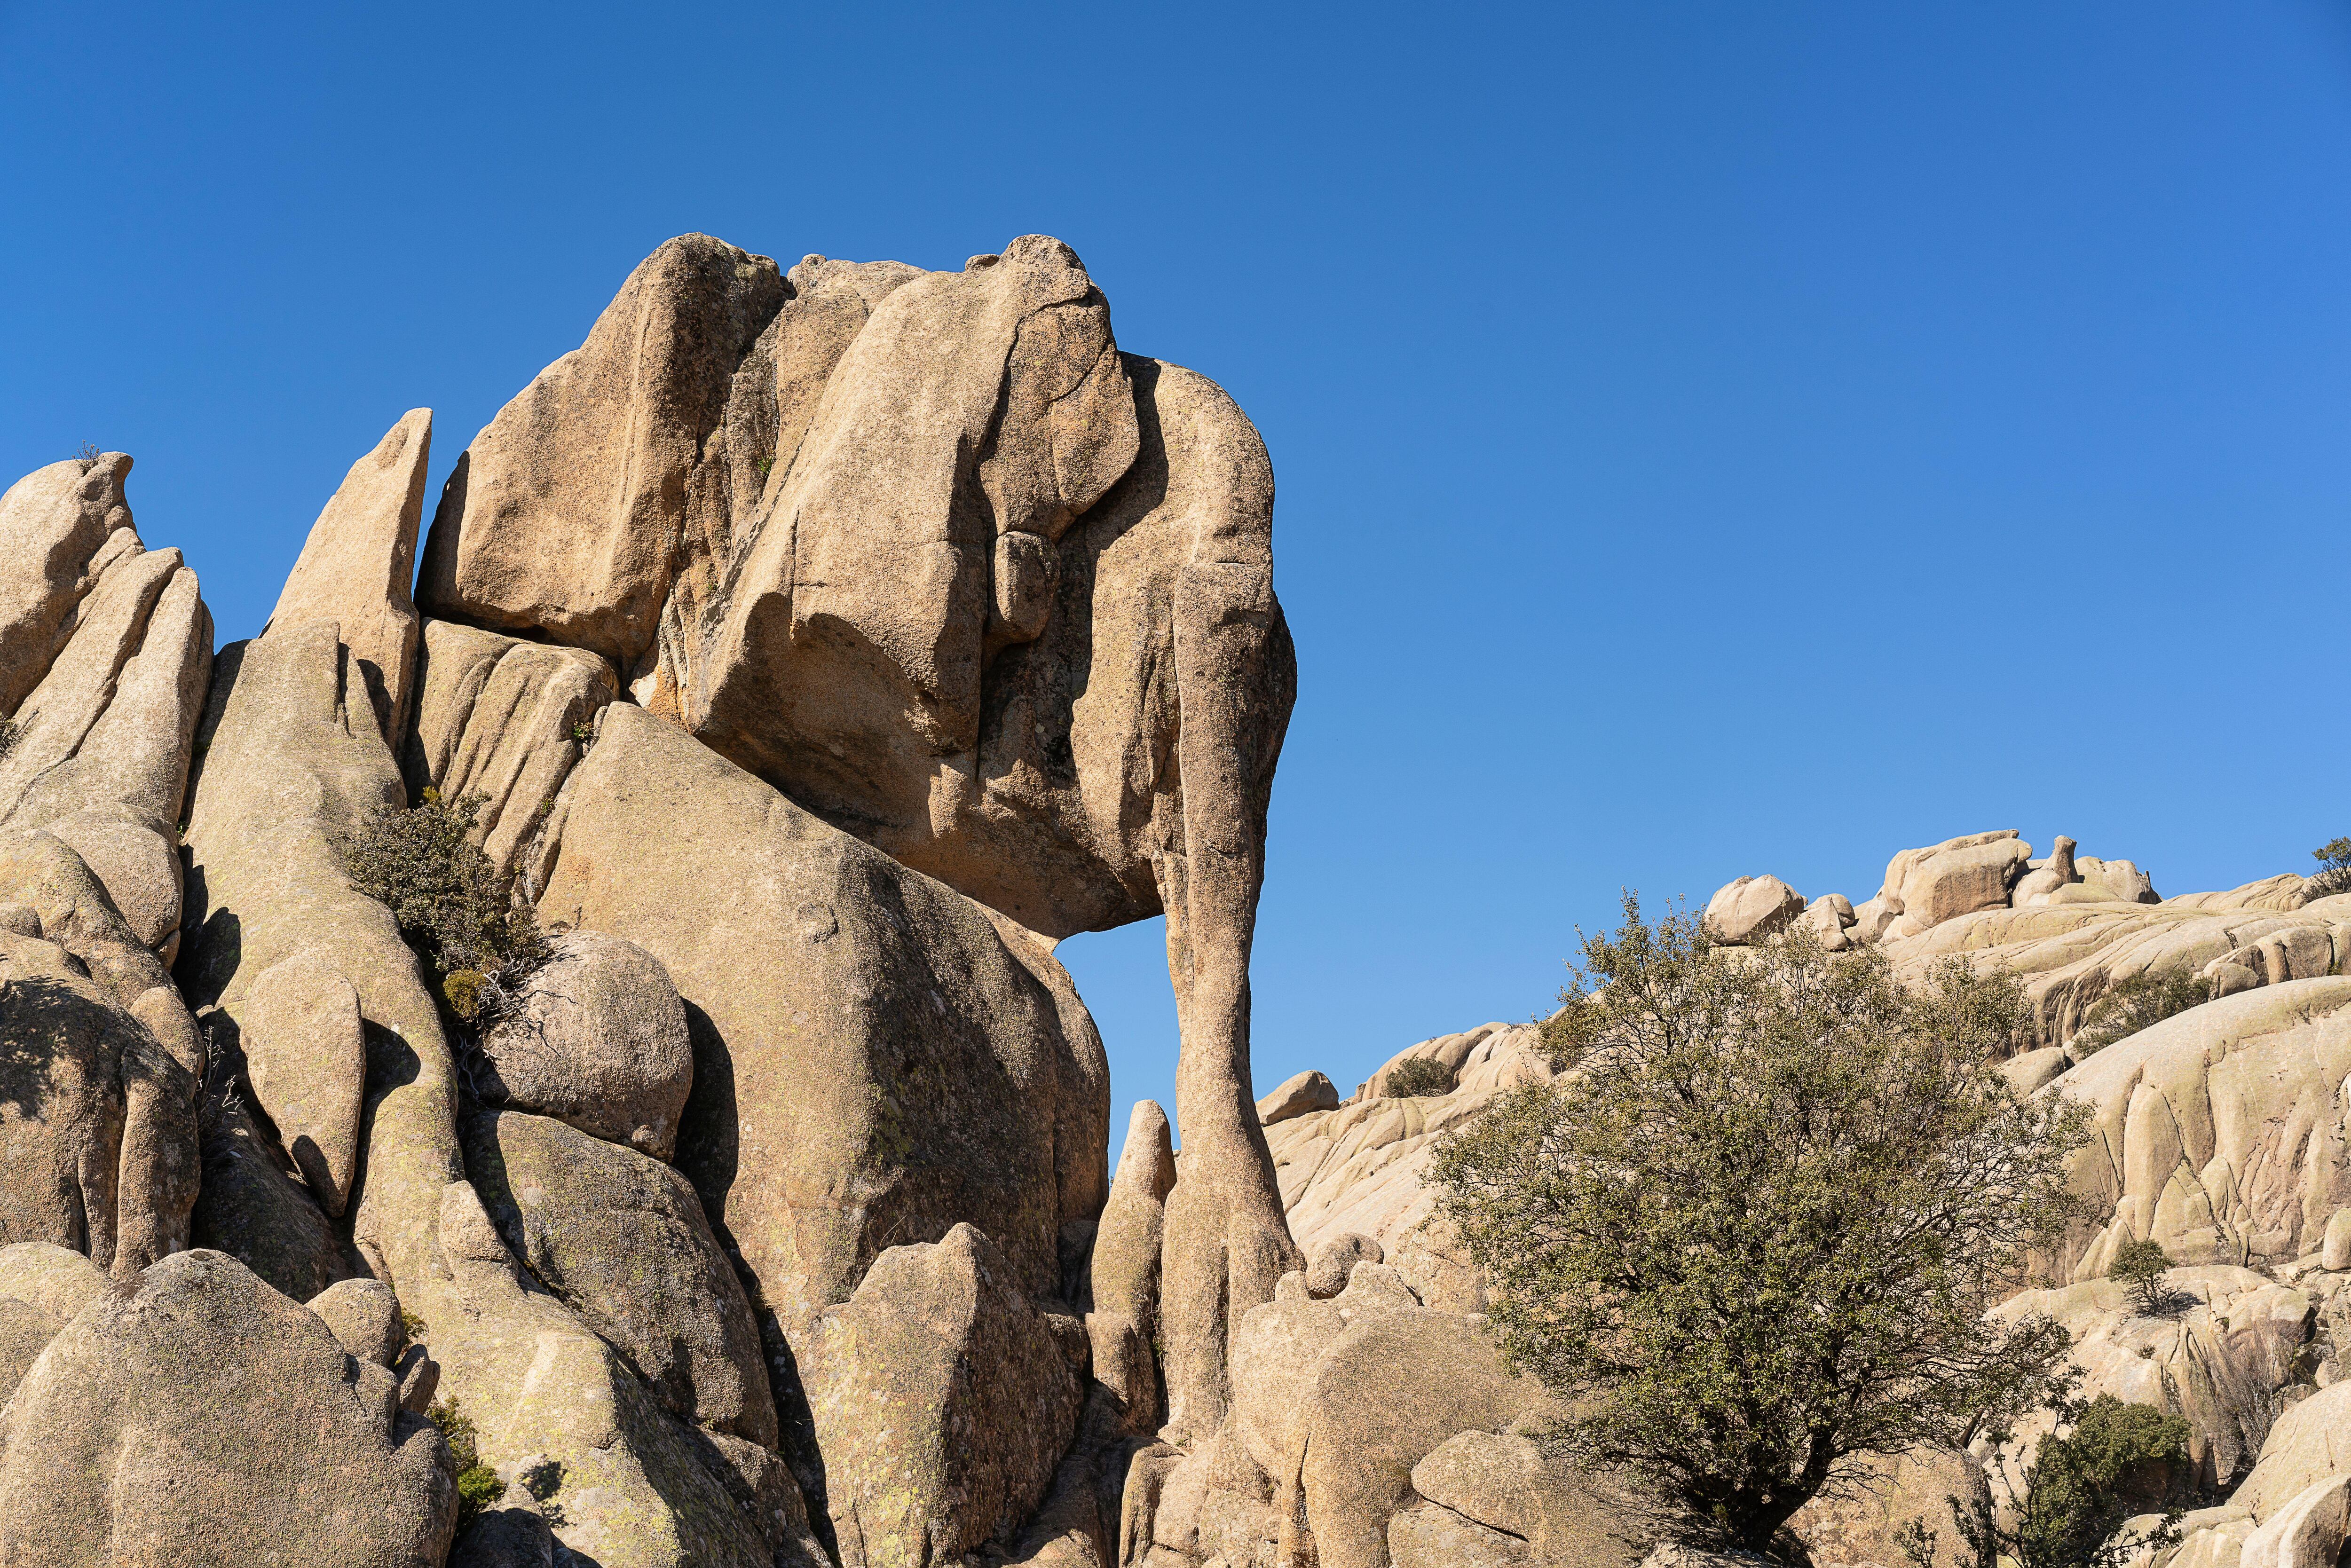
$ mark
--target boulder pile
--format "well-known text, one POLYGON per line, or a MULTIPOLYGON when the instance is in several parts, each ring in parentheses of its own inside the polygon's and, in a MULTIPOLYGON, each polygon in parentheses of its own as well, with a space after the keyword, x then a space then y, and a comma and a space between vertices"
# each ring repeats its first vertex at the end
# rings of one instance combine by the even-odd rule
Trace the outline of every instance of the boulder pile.
MULTIPOLYGON (((1270 788, 1294 689, 1294 661, 1270 573, 1271 468, 1250 423, 1212 382, 1118 347, 1105 298, 1067 246, 1031 235, 950 272, 806 257, 794 267, 688 235, 638 267, 599 321, 476 435, 430 508, 431 411, 406 412, 325 501, 262 633, 217 653, 193 570, 132 527, 120 453, 51 464, 0 500, 0 1560, 675 1565, 1118 1559, 1126 1475, 1138 1450, 1206 1448, 1229 1424, 1241 1322, 1302 1266, 1249 1092, 1247 976, 1270 788), (1180 1173, 1165 1114, 1144 1106, 1113 1184, 1102 1040, 1052 947, 1061 936, 1165 914, 1183 1027, 1180 1173), (444 973, 406 901, 354 873, 355 844, 422 800, 459 804, 490 875, 547 935, 544 959, 496 975, 444 973)), ((1301 1112, 1336 1103, 1327 1082, 1295 1092, 1301 1112)))

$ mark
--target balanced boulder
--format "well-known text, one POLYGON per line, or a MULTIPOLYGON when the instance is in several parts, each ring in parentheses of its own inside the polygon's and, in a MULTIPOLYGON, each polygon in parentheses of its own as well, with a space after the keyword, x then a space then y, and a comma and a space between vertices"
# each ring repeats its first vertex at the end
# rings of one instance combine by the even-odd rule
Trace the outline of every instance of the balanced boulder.
POLYGON ((1804 897, 1776 876, 1740 877, 1718 890, 1708 902, 1701 922, 1712 939, 1726 946, 1746 945, 1770 936, 1802 914, 1806 906, 1804 897))
POLYGON ((488 1101, 554 1117, 593 1135, 664 1160, 671 1156, 693 1079, 693 1052, 684 1005, 660 961, 627 940, 595 931, 573 931, 553 937, 550 956, 529 974, 481 1040, 484 1066, 478 1088, 488 1101))

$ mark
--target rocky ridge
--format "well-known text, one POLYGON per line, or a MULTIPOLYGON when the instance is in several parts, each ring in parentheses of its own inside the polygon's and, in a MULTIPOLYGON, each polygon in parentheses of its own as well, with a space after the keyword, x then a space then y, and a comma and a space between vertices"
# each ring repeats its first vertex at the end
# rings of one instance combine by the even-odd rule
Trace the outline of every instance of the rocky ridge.
MULTIPOLYGON (((133 528, 119 453, 50 465, 0 498, 0 1560, 687 1565, 1361 1568, 1639 1562, 1644 1521, 1533 1440, 1552 1406, 1493 1352, 1479 1271, 1437 1218, 1425 1176, 1437 1141, 1512 1089, 1559 1077, 1536 1026, 1494 1023, 1409 1047, 1349 1095, 1311 1071, 1250 1101, 1247 974, 1270 789, 1295 677, 1270 567, 1271 468, 1249 423, 1211 382, 1117 347, 1106 299, 1068 246, 1028 235, 952 273, 808 256, 793 267, 694 235, 648 257, 590 329, 475 436, 424 527, 430 411, 404 413, 325 504, 263 633, 217 653, 193 570, 133 528), (464 1014, 349 866, 352 836, 425 794, 473 802, 480 850, 552 935, 550 956, 485 1015, 464 1014), (1183 1040, 1176 1121, 1144 1102, 1110 1167, 1106 1058, 1054 940, 1164 913, 1183 1040)), ((2181 1414, 2208 1508, 2176 1554, 2204 1567, 2332 1561, 2345 1544, 2351 1476, 2328 1448, 2351 1311, 2351 1195, 2339 1086, 2351 1072, 2351 902, 2294 876, 2163 900, 2137 866, 1989 832, 1900 853, 1863 902, 1742 876, 1707 905, 1718 941, 1877 945, 1908 978, 1957 954, 2022 976, 2033 1019, 2008 1069, 2022 1088, 2084 1098, 2100 1127, 2073 1171, 2091 1218, 2024 1298, 2073 1326, 2091 1388, 2181 1414), (2084 1030, 2110 991, 2163 971, 2193 974, 2209 1000, 2094 1051, 2084 1030), (2179 1259, 2192 1306, 2144 1318, 2103 1277, 2120 1242, 2152 1236, 2179 1259)), ((1997 1450, 1902 1456, 1799 1521, 1816 1563, 1899 1563, 1896 1532, 2022 1458, 2054 1417, 1997 1450)))

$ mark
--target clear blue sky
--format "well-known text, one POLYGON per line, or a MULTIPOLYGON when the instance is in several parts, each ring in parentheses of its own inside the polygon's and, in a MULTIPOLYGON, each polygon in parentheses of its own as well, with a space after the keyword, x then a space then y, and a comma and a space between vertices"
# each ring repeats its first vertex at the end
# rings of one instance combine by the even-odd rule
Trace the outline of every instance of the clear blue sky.
MULTIPOLYGON (((1609 920, 1619 887, 1699 897, 1740 872, 1865 897, 1896 848, 1997 825, 2137 859, 2169 893, 2305 867, 2309 847, 2351 829, 2345 612, 2351 564, 2351 12, 2321 4, 1624 4, 1514 7, 1242 6, 0 5, 0 467, 12 476, 93 442, 136 455, 131 497, 145 538, 188 552, 226 640, 256 631, 311 519, 344 470, 408 406, 437 409, 436 474, 541 365, 576 344, 634 263, 669 235, 702 229, 789 261, 808 251, 946 267, 1034 230, 1073 244, 1110 297, 1120 341, 1217 378, 1264 430, 1279 473, 1278 581, 1301 651, 1301 695, 1280 774, 1257 966, 1259 1084, 1319 1065, 1346 1087, 1413 1040, 1544 1007, 1576 926, 1609 920)), ((1063 946, 1110 1042, 1119 1103, 1171 1091, 1175 1030, 1155 923, 1063 946)))

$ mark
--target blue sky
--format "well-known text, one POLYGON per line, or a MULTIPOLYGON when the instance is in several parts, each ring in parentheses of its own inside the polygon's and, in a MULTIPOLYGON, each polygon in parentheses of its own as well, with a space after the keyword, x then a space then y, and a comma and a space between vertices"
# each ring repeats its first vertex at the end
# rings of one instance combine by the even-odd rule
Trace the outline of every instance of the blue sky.
MULTIPOLYGON (((1319 1065, 1346 1088, 1413 1040, 1544 1007, 1577 927, 1610 920, 1619 887, 1698 897, 1741 872, 1865 897, 1895 849, 1993 826, 2137 859, 2171 893, 2306 867, 2311 846, 2351 830, 2343 597, 2351 560, 2351 7, 2283 0, 2211 4, 1638 4, 1500 6, 193 6, 0 4, 0 467, 11 477, 94 442, 137 457, 131 495, 145 538, 188 552, 225 639, 253 632, 341 471, 411 405, 437 410, 434 486, 475 429, 586 329, 634 263, 667 235, 699 228, 789 261, 806 252, 948 267, 1028 231, 1068 240, 1109 294, 1120 342, 1215 376, 1264 430, 1278 471, 1277 580, 1301 650, 1301 694, 1278 788, 1256 975, 1259 1085, 1319 1065)), ((1110 1044, 1118 1103, 1172 1092, 1175 1022, 1155 923, 1063 945, 1110 1044)))

